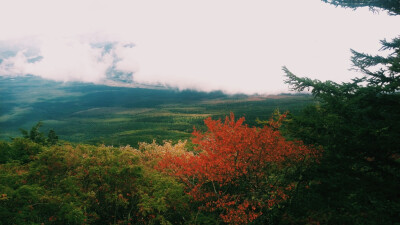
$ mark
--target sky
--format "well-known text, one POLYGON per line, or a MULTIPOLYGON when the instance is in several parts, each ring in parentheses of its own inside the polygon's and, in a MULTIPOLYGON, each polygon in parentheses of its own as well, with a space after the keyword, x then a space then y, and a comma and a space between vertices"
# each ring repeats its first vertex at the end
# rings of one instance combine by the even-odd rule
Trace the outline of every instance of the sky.
POLYGON ((364 8, 355 10, 339 8, 324 3, 319 0, 281 0, 277 1, 255 0, 137 0, 122 1, 88 0, 58 0, 0 0, 0 76, 16 76, 30 74, 57 81, 77 81, 103 84, 111 81, 155 85, 164 85, 181 89, 193 89, 205 91, 221 90, 227 93, 268 94, 288 92, 289 88, 283 81, 285 77, 281 66, 286 66, 298 76, 305 76, 315 79, 344 82, 361 75, 351 70, 350 49, 372 54, 377 54, 380 47, 379 40, 393 38, 400 34, 400 16, 388 16, 385 12, 373 13, 364 8))

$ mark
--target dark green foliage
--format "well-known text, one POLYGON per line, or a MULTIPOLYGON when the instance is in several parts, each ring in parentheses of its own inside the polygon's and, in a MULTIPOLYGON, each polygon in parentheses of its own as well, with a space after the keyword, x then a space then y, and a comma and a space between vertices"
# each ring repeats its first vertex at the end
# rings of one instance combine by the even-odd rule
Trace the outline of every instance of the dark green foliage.
POLYGON ((54 130, 50 130, 48 134, 48 137, 47 141, 50 145, 54 145, 56 144, 58 140, 58 136, 56 134, 54 130))
POLYGON ((2 141, 0 141, 0 164, 10 162, 15 160, 23 163, 27 163, 35 159, 36 155, 42 151, 45 146, 55 145, 58 140, 58 136, 56 135, 54 130, 50 130, 47 139, 44 134, 44 133, 39 131, 39 129, 43 124, 40 122, 33 126, 29 132, 23 129, 20 130, 23 136, 22 138, 11 138, 12 142, 11 143, 2 141))
POLYGON ((360 71, 367 75, 360 79, 358 78, 359 82, 367 82, 368 86, 376 89, 375 92, 392 93, 399 91, 400 85, 400 38, 395 38, 390 42, 385 40, 381 41, 382 47, 381 49, 384 50, 391 51, 390 55, 386 57, 380 56, 373 56, 368 54, 360 53, 356 51, 352 50, 353 55, 351 59, 355 69, 360 71))
MULTIPOLYGON (((318 80, 297 77, 286 68, 284 70, 287 76, 287 83, 291 85, 293 90, 302 91, 307 88, 311 88, 314 96, 318 98, 321 102, 320 106, 313 109, 310 108, 305 112, 307 117, 314 122, 317 120, 324 120, 325 130, 321 126, 321 121, 318 122, 320 125, 315 125, 314 133, 307 135, 314 137, 317 143, 328 146, 339 145, 334 147, 350 154, 358 155, 359 158, 372 157, 382 160, 389 160, 394 155, 399 153, 400 138, 400 72, 399 68, 400 60, 400 39, 396 39, 391 42, 383 41, 384 49, 393 51, 388 57, 376 56, 371 56, 366 54, 354 53, 352 60, 355 67, 362 71, 366 76, 353 79, 353 82, 338 84, 331 81, 322 82, 318 80), (329 134, 327 138, 320 138, 319 136, 329 134), (370 67, 374 67, 374 71, 369 70, 370 67)), ((307 129, 307 126, 299 126, 299 129, 307 129)))
POLYGON ((368 7, 373 11, 377 10, 378 9, 382 9, 388 12, 389 14, 394 15, 399 15, 400 13, 400 2, 397 0, 321 0, 323 1, 332 4, 336 6, 339 6, 347 8, 353 8, 353 9, 361 7, 368 7))
POLYGON ((0 164, 3 163, 7 162, 10 158, 11 150, 11 148, 8 142, 0 141, 0 164))
POLYGON ((29 132, 25 130, 21 129, 20 130, 24 138, 29 139, 34 142, 40 144, 45 144, 46 142, 45 135, 41 132, 39 131, 40 127, 44 124, 42 122, 38 122, 37 124, 33 126, 29 132))
MULTIPOLYGON (((309 190, 300 190, 299 194, 286 215, 288 221, 304 223, 308 220, 325 224, 393 224, 400 223, 400 196, 398 190, 400 190, 400 91, 400 41, 398 37, 390 41, 382 41, 382 49, 391 52, 388 56, 374 56, 353 51, 352 63, 355 69, 363 73, 363 77, 354 79, 350 82, 340 84, 330 81, 324 82, 294 75, 287 68, 283 68, 287 78, 286 82, 296 91, 302 91, 309 88, 320 104, 307 107, 299 116, 293 116, 286 126, 288 134, 294 137, 299 138, 309 144, 321 145, 325 148, 325 153, 320 165, 309 171, 305 176, 312 180, 309 190)), ((355 2, 372 2, 370 1, 351 1, 355 2)), ((366 6, 375 7, 374 3, 366 6)), ((373 1, 382 3, 386 1, 373 1)))
POLYGON ((36 155, 42 151, 43 150, 43 146, 25 138, 13 138, 12 142, 11 143, 5 142, 0 142, 0 163, 4 163, 16 160, 22 163, 27 163, 35 159, 36 155))
POLYGON ((20 132, 22 133, 23 137, 23 138, 28 139, 35 143, 43 145, 54 145, 57 143, 58 139, 58 137, 53 129, 49 130, 49 132, 46 139, 44 132, 39 131, 40 127, 44 124, 42 122, 38 122, 37 124, 33 126, 29 132, 25 130, 20 128, 20 132))

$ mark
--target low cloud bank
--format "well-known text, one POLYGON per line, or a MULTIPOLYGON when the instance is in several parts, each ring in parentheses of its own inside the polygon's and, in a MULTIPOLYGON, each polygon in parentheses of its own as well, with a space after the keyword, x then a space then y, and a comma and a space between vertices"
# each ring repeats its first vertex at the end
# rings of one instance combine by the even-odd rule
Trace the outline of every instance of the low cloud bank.
MULTIPOLYGON (((209 52, 197 57, 181 57, 179 52, 174 52, 172 48, 164 47, 163 51, 158 51, 162 54, 149 54, 147 46, 137 46, 133 43, 129 42, 102 40, 94 40, 86 37, 62 38, 48 38, 34 38, 0 42, 0 76, 21 76, 29 74, 52 80, 66 82, 74 81, 101 84, 124 85, 129 84, 133 86, 139 84, 163 86, 181 89, 192 89, 202 91, 212 91, 219 90, 229 93, 244 93, 248 94, 259 93, 278 93, 285 90, 280 87, 266 89, 268 83, 259 83, 255 80, 250 79, 246 74, 251 73, 260 73, 246 66, 240 65, 240 61, 229 59, 217 59, 209 55, 218 54, 218 49, 215 53, 209 52)), ((150 48, 150 52, 158 52, 155 50, 150 48)))

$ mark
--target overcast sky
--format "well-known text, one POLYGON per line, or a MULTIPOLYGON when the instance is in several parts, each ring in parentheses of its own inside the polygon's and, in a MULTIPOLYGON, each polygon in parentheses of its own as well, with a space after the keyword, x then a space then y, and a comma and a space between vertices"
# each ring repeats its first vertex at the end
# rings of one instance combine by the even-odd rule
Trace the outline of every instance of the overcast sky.
POLYGON ((367 9, 355 10, 336 8, 317 0, 281 0, 277 1, 259 0, 157 0, 102 1, 98 0, 88 1, 0 0, 0 75, 17 75, 32 74, 46 78, 62 81, 77 81, 103 83, 115 76, 121 76, 139 83, 156 84, 164 84, 180 88, 193 88, 207 91, 220 89, 230 93, 274 93, 288 91, 288 87, 283 82, 282 66, 286 65, 295 74, 323 80, 348 81, 357 75, 354 71, 350 71, 350 48, 363 52, 375 54, 380 46, 378 41, 385 38, 390 39, 400 34, 400 16, 389 16, 384 12, 375 15, 367 9))

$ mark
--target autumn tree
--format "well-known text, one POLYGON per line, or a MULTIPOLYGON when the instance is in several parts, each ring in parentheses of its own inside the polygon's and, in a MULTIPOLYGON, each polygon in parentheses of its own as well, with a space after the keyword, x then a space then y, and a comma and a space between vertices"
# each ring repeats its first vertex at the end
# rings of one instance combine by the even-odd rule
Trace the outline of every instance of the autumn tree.
POLYGON ((244 124, 244 117, 236 121, 232 113, 224 122, 209 118, 204 121, 207 127, 207 132, 194 131, 192 142, 197 146, 195 152, 188 152, 180 154, 174 154, 166 152, 163 158, 158 165, 159 169, 179 178, 186 185, 188 193, 198 205, 200 211, 214 213, 218 215, 223 222, 231 224, 246 224, 250 222, 268 222, 268 213, 289 199, 293 190, 298 188, 301 171, 312 161, 316 160, 320 153, 317 149, 305 146, 301 141, 287 141, 281 135, 278 129, 285 115, 282 115, 278 121, 272 121, 262 128, 250 127, 244 124))

